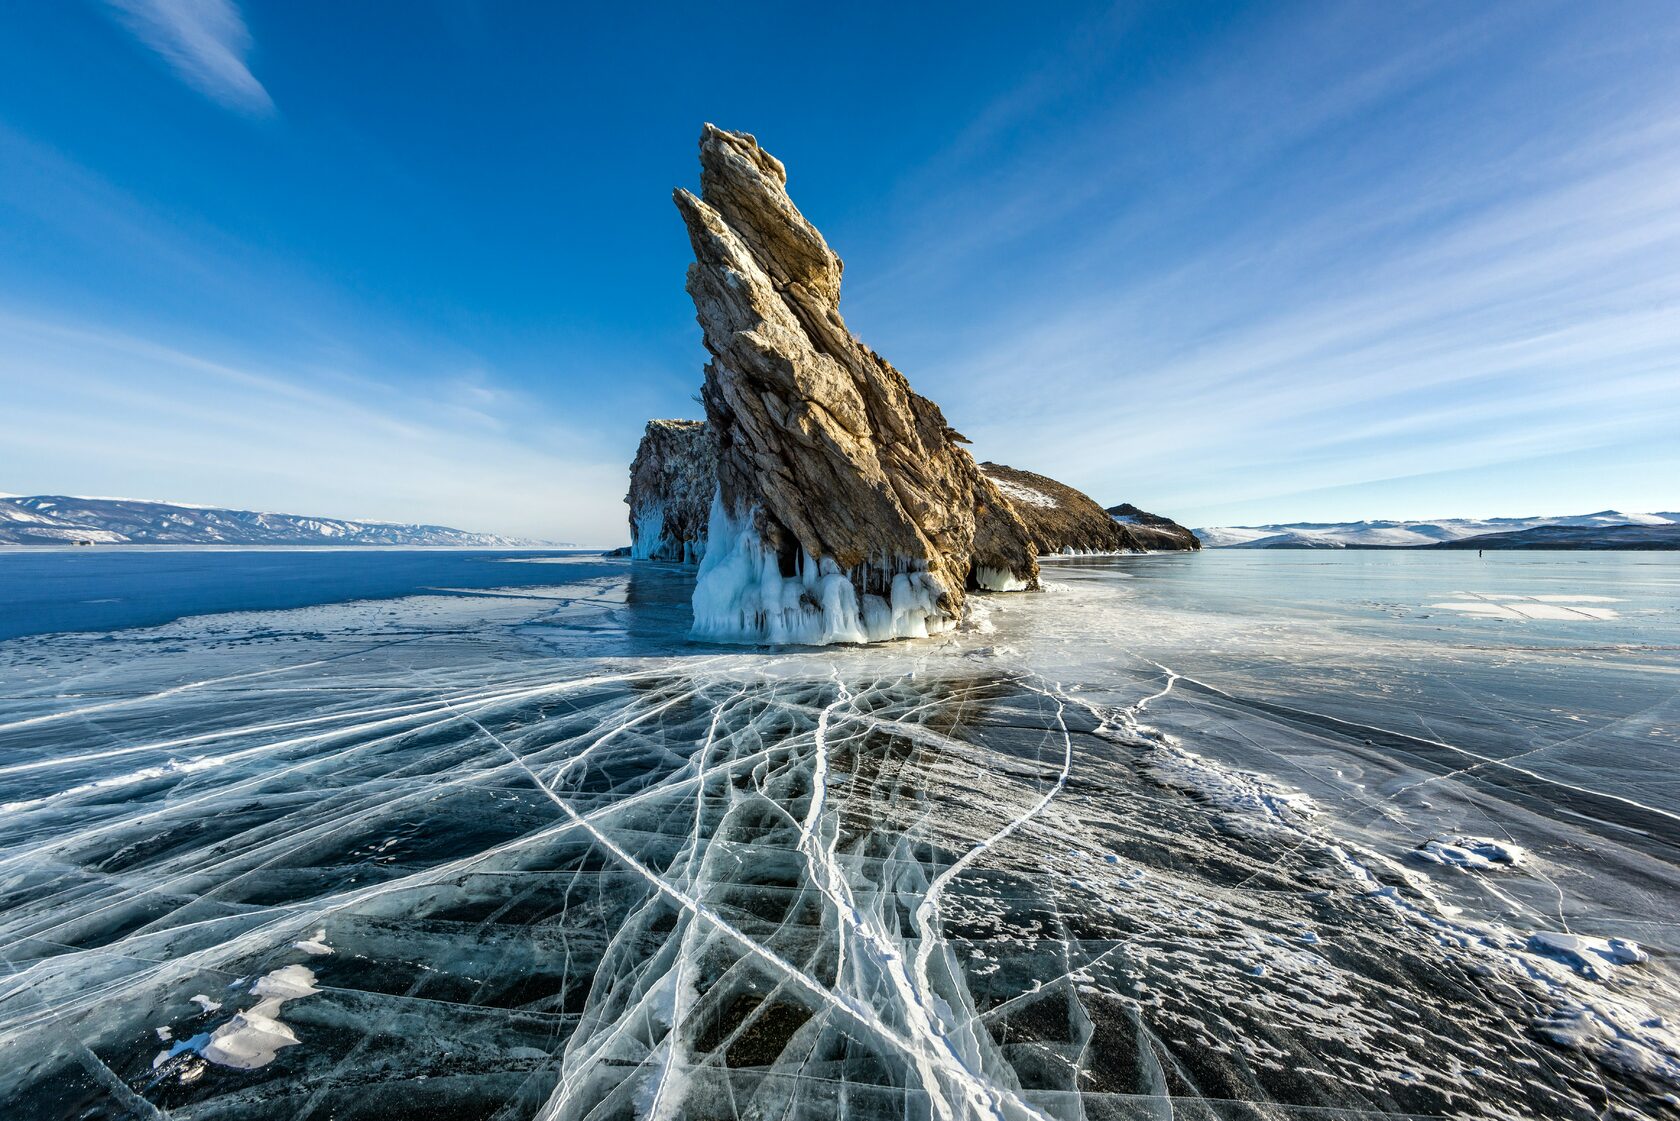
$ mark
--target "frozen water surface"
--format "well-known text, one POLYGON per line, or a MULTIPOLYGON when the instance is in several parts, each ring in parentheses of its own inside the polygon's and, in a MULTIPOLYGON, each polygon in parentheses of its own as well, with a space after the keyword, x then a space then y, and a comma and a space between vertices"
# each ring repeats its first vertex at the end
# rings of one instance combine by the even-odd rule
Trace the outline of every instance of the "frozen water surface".
POLYGON ((292 591, 284 603, 241 600, 224 568, 220 600, 260 610, 203 615, 175 552, 45 580, 42 553, 0 555, 0 761, 0 1115, 9 1118, 1052 1118, 1621 1117, 1680 1115, 1676 749, 1680 565, 1646 555, 1205 554, 1046 563, 1046 594, 982 597, 967 628, 926 640, 781 652, 687 641, 692 570, 585 558, 440 554, 340 579, 333 554, 272 554, 242 561, 292 591))

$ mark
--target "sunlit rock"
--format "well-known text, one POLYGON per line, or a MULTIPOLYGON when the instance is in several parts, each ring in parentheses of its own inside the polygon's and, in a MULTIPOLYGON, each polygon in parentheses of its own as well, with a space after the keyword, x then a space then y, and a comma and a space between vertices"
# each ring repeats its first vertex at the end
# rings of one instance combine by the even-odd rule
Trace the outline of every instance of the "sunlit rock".
POLYGON ((1005 497, 1025 525, 1040 555, 1129 553, 1200 548, 1194 534, 1166 518, 1148 514, 1128 505, 1107 511, 1082 492, 1046 476, 987 461, 980 468, 1005 497))
POLYGON ((674 192, 696 255, 687 282, 710 355, 702 395, 718 454, 718 485, 694 600, 696 635, 738 641, 813 642, 859 641, 935 633, 956 625, 969 588, 1017 589, 1037 586, 1036 554, 1024 525, 981 473, 936 404, 914 393, 902 374, 851 335, 838 312, 842 263, 788 197, 785 168, 750 136, 707 126, 701 136, 701 193, 674 192))

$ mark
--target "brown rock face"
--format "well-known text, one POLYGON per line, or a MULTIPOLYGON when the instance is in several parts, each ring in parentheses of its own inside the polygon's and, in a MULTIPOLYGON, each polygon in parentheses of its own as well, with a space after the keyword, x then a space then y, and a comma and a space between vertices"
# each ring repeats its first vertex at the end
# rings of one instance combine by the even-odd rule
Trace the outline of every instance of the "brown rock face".
POLYGON ((1124 503, 1108 508, 1104 511, 1117 521, 1127 526, 1133 535, 1150 549, 1159 551, 1178 550, 1199 550, 1202 546, 1200 540, 1193 531, 1168 518, 1144 511, 1129 503, 1124 503))
POLYGON ((1086 494, 1048 477, 987 461, 980 465, 983 473, 997 486, 1026 525, 1039 555, 1120 553, 1196 549, 1201 545, 1189 530, 1165 518, 1125 506, 1106 511, 1086 494))
POLYGON ((674 192, 696 255, 687 282, 710 355, 702 395, 717 448, 718 499, 695 596, 697 635, 753 641, 858 641, 946 630, 960 618, 967 588, 1017 589, 1036 586, 1036 553, 1023 523, 979 470, 935 404, 913 392, 902 374, 851 335, 838 312, 842 263, 785 193, 786 171, 750 137, 706 126, 701 139, 701 194, 674 192))
POLYGON ((633 558, 695 563, 704 556, 708 516, 717 481, 715 455, 705 422, 689 420, 653 420, 648 423, 631 468, 630 488, 627 497, 632 543, 630 554, 633 558))

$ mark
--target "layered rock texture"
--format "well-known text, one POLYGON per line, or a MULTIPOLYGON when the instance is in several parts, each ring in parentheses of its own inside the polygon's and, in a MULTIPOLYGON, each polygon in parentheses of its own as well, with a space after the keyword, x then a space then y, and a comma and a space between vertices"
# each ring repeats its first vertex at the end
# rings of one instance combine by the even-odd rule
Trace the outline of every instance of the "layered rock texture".
POLYGON ((738 641, 805 642, 862 641, 934 633, 956 624, 969 589, 1017 590, 1037 586, 1037 552, 1026 526, 978 467, 935 404, 913 392, 902 374, 851 335, 838 311, 842 263, 788 198, 785 168, 750 136, 706 127, 701 138, 701 193, 674 192, 696 256, 687 283, 710 354, 702 395, 716 448, 718 486, 694 599, 696 635, 738 641))
POLYGON ((706 552, 707 523, 717 480, 716 456, 705 422, 689 420, 653 420, 648 423, 631 468, 630 488, 627 497, 632 543, 629 554, 634 558, 697 564, 706 552))
POLYGON ((1127 505, 1107 512, 1086 494, 1049 477, 986 461, 980 469, 997 486, 1026 525, 1040 555, 1065 554, 1105 554, 1200 548, 1194 534, 1168 519, 1145 513, 1127 505))

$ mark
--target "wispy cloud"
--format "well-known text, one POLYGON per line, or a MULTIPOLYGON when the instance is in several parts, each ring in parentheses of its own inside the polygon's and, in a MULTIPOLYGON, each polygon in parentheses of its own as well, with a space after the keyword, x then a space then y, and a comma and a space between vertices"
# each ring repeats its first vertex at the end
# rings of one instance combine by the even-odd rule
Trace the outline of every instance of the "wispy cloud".
POLYGON ((163 57, 183 80, 226 107, 253 114, 270 114, 275 107, 269 93, 251 72, 247 62, 253 39, 233 0, 107 0, 122 22, 146 45, 163 57))
POLYGON ((1516 47, 1486 27, 1431 26, 1410 42, 1282 18, 1269 36, 1246 32, 1131 98, 1097 107, 997 173, 923 186, 936 202, 913 233, 915 252, 891 245, 883 255, 910 263, 854 290, 853 322, 941 402, 982 454, 1061 476, 1110 501, 1132 500, 1192 519, 1322 517, 1468 514, 1567 508, 1566 487, 1598 504, 1673 503, 1656 454, 1680 418, 1680 278, 1671 265, 1680 246, 1680 131, 1668 126, 1680 87, 1660 66, 1583 67, 1572 45, 1594 28, 1538 21, 1516 47), (961 308, 963 331, 932 332, 946 306, 961 308), (1596 455, 1600 469, 1586 477, 1567 455, 1596 455), (1330 36, 1302 56, 1288 45, 1310 35, 1330 36), (1608 452, 1638 448, 1639 454, 1613 464, 1608 452))
POLYGON ((143 337, 83 323, 43 318, 0 305, 0 389, 7 401, 8 455, 0 458, 6 490, 22 493, 111 493, 291 512, 410 522, 432 522, 543 539, 615 544, 626 536, 622 459, 598 459, 564 423, 543 421, 535 403, 475 372, 461 383, 479 407, 466 424, 457 403, 355 373, 333 379, 301 377, 297 369, 184 341, 143 337))

